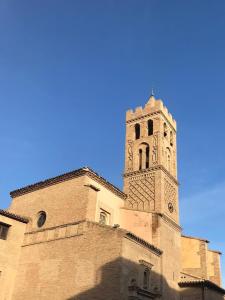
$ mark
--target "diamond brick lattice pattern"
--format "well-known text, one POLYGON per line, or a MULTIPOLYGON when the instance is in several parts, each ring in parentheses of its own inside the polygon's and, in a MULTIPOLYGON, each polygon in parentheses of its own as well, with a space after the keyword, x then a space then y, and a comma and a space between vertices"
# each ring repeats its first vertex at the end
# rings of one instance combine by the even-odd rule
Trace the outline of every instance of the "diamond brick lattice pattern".
POLYGON ((176 198, 177 196, 175 187, 167 180, 165 178, 164 183, 164 194, 165 202, 167 203, 171 202, 173 205, 176 212, 176 198))
POLYGON ((134 177, 130 179, 129 184, 128 205, 129 208, 137 210, 145 211, 154 210, 155 208, 155 179, 154 175, 149 174, 145 174, 147 175, 134 177))

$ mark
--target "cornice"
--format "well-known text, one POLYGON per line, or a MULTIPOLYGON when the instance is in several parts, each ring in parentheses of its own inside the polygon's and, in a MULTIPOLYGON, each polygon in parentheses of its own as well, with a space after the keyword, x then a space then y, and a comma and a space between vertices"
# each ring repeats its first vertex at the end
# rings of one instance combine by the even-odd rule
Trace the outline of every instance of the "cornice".
POLYGON ((144 174, 149 172, 153 172, 157 170, 162 170, 176 185, 179 185, 179 183, 175 177, 169 173, 163 165, 156 165, 158 166, 149 167, 151 168, 136 171, 128 172, 124 173, 124 178, 137 175, 144 174))
POLYGON ((125 122, 127 123, 125 124, 127 124, 143 119, 147 117, 150 117, 156 115, 161 114, 170 125, 174 131, 175 132, 177 132, 174 126, 173 125, 166 116, 163 112, 162 110, 157 110, 157 111, 143 115, 140 116, 129 120, 125 122))

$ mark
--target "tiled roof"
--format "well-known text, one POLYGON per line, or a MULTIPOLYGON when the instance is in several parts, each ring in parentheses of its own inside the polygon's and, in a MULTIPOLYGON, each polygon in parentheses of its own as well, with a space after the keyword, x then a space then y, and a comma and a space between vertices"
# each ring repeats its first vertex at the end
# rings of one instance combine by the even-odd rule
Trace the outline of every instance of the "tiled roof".
POLYGON ((84 175, 86 175, 90 177, 95 180, 120 197, 124 199, 126 198, 126 194, 124 193, 118 188, 99 175, 94 171, 91 169, 87 167, 83 167, 83 168, 78 169, 58 176, 35 183, 10 192, 11 197, 15 197, 20 196, 27 193, 32 192, 36 190, 44 188, 48 186, 56 184, 60 182, 61 182, 84 175))
POLYGON ((214 290, 224 295, 225 295, 225 290, 219 286, 212 282, 211 281, 202 279, 203 280, 189 281, 185 281, 179 282, 179 286, 182 288, 183 287, 206 287, 210 289, 214 290))
POLYGON ((153 250, 155 252, 159 255, 161 255, 163 253, 160 249, 149 243, 141 238, 130 232, 127 232, 126 235, 127 236, 132 239, 148 248, 151 250, 153 250))
POLYGON ((29 222, 28 218, 14 214, 8 211, 0 209, 0 215, 2 215, 9 218, 25 223, 28 223, 29 222))

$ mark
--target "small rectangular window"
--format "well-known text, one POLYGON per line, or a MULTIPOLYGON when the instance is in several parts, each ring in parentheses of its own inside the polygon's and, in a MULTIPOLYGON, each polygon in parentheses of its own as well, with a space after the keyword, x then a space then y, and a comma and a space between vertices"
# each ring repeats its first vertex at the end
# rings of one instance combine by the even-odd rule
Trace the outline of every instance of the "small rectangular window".
POLYGON ((10 225, 0 222, 0 239, 6 240, 7 238, 8 232, 10 225))
POLYGON ((110 214, 104 210, 100 209, 100 212, 99 223, 103 225, 109 225, 110 219, 110 214))

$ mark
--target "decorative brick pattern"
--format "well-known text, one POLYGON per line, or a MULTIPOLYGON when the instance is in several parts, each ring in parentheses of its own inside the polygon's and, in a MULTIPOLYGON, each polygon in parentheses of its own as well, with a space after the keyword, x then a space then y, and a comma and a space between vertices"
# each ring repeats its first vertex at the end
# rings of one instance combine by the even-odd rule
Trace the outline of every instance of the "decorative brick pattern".
POLYGON ((155 208, 155 178, 153 174, 143 174, 145 175, 130 178, 129 185, 128 203, 128 207, 132 209, 146 211, 154 210, 155 208))
POLYGON ((172 202, 175 212, 177 211, 177 190, 172 183, 170 183, 165 177, 164 182, 164 196, 166 207, 168 207, 168 203, 172 202))

